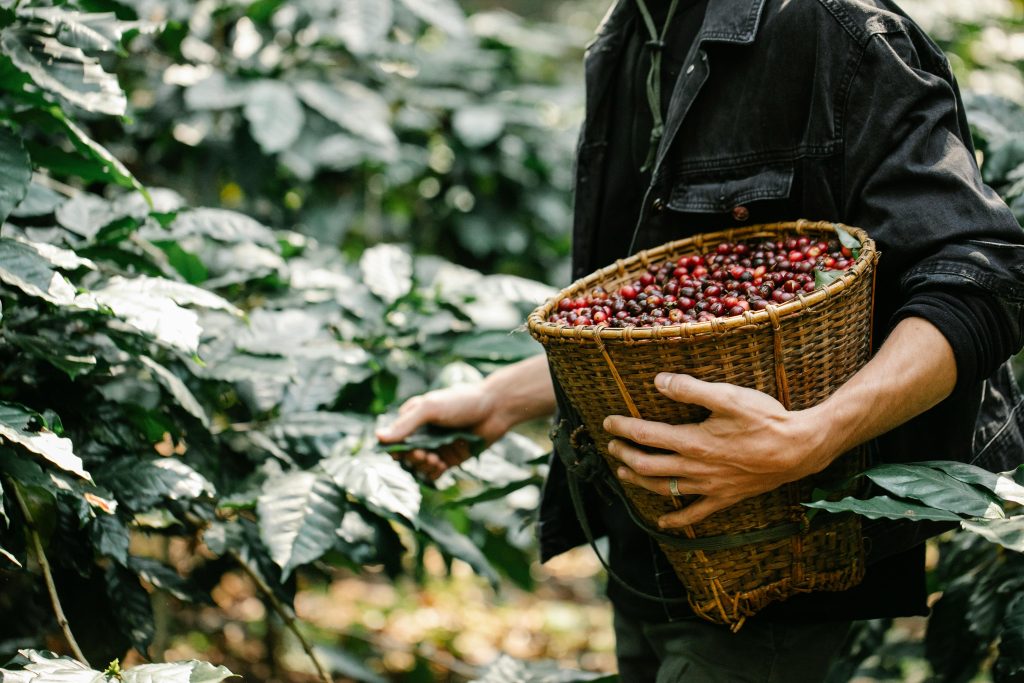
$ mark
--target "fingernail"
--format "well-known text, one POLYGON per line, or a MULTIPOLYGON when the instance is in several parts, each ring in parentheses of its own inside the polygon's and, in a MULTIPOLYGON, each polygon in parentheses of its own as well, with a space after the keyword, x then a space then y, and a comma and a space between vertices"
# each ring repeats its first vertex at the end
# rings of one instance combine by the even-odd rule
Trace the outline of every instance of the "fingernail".
POLYGON ((603 422, 603 426, 606 430, 610 429, 611 423, 611 418, 610 416, 605 418, 603 422))
POLYGON ((657 388, 663 389, 667 387, 669 383, 669 375, 666 373, 659 373, 655 378, 655 384, 657 388))
POLYGON ((616 470, 616 474, 618 478, 622 479, 626 477, 626 472, 625 468, 619 468, 616 470))
POLYGON ((662 529, 666 528, 667 524, 666 520, 662 519, 658 519, 658 527, 662 529))

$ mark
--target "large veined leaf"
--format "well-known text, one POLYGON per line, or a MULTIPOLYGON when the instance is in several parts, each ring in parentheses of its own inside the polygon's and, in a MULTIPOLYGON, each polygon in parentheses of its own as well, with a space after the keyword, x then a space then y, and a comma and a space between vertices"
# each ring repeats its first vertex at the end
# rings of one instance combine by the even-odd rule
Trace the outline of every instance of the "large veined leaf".
POLYGON ((975 517, 997 518, 1005 516, 996 498, 988 491, 974 487, 956 479, 943 472, 925 466, 897 464, 884 464, 872 468, 864 474, 879 486, 900 497, 917 500, 931 507, 963 515, 975 517))
POLYGON ((816 501, 803 504, 808 507, 826 510, 832 512, 853 512, 872 519, 886 518, 891 519, 908 519, 920 521, 962 521, 962 517, 953 513, 912 502, 895 500, 887 496, 880 496, 863 500, 848 497, 838 501, 816 501))
POLYGON ((32 171, 31 161, 22 143, 21 138, 5 127, 0 127, 0 223, 6 219, 11 212, 25 197, 28 190, 32 171))
POLYGON ((456 531, 447 519, 426 514, 421 514, 418 523, 418 530, 436 544, 443 553, 466 562, 479 575, 487 579, 495 590, 499 586, 500 578, 483 553, 470 539, 456 531))
POLYGON ((20 203, 11 211, 11 215, 17 217, 34 217, 52 214, 57 207, 66 199, 62 196, 48 187, 32 181, 28 186, 26 194, 20 203))
POLYGON ((92 477, 84 468, 82 460, 73 451, 71 439, 64 438, 45 428, 31 429, 33 423, 38 421, 34 414, 12 404, 0 402, 0 440, 19 446, 64 470, 72 473, 86 480, 92 481, 92 477))
POLYGON ((125 683, 216 683, 235 676, 227 668, 193 660, 156 664, 145 664, 125 669, 118 667, 116 675, 112 666, 105 672, 93 670, 82 663, 68 657, 59 657, 53 653, 30 650, 19 650, 19 655, 29 661, 22 670, 0 669, 3 683, 108 683, 115 680, 125 683))
POLYGON ((91 239, 95 237, 102 228, 114 221, 126 215, 115 208, 113 204, 96 195, 84 192, 78 194, 64 202, 55 210, 55 217, 58 224, 84 238, 91 239))
POLYGON ((133 556, 128 559, 128 567, 142 579, 156 587, 166 591, 180 600, 196 603, 211 603, 209 596, 201 591, 188 580, 182 577, 171 567, 151 558, 137 557, 133 556))
POLYGON ((467 35, 468 31, 463 11, 455 0, 401 0, 402 4, 412 12, 425 21, 453 36, 460 37, 467 35))
POLYGON ((175 458, 140 459, 134 458, 121 458, 110 463, 97 472, 97 477, 103 486, 115 494, 120 502, 133 511, 142 512, 166 500, 179 500, 212 499, 216 492, 212 483, 184 462, 175 458))
POLYGON ((397 515, 415 524, 420 508, 422 496, 419 486, 413 477, 388 455, 380 452, 366 451, 353 455, 334 455, 322 461, 321 465, 331 476, 340 488, 375 511, 385 514, 397 515))
POLYGON ((16 237, 15 240, 31 247, 54 266, 61 269, 73 271, 82 268, 93 270, 97 269, 96 264, 89 259, 81 257, 74 251, 44 242, 38 242, 16 237))
POLYGON ((277 249, 277 242, 273 231, 257 221, 243 214, 228 210, 207 208, 197 208, 178 214, 168 229, 157 234, 145 233, 148 239, 175 239, 179 240, 191 235, 201 235, 218 241, 230 243, 247 242, 277 249))
POLYGON ((222 72, 214 72, 207 78, 188 87, 185 92, 185 103, 191 110, 216 110, 231 109, 241 106, 245 103, 250 87, 248 83, 228 80, 222 72))
POLYGON ((366 250, 360 259, 359 265, 366 287, 388 304, 392 304, 411 290, 413 273, 412 258, 405 250, 393 244, 380 244, 366 250))
POLYGON ((74 286, 60 273, 55 270, 52 262, 31 245, 14 239, 0 237, 0 282, 18 289, 31 296, 40 298, 57 305, 68 306, 76 304, 76 292, 74 286))
POLYGON ((81 154, 95 162, 99 172, 99 177, 106 179, 123 187, 137 190, 143 197, 149 200, 149 195, 146 189, 127 168, 123 163, 104 147, 95 141, 73 122, 62 115, 59 119, 67 132, 72 143, 81 154))
POLYGON ((155 629, 151 600, 149 594, 141 585, 136 575, 129 570, 117 564, 110 564, 105 574, 107 594, 113 609, 113 616, 123 634, 139 652, 148 657, 148 649, 154 637, 155 629))
POLYGON ((345 0, 339 4, 337 16, 332 27, 332 33, 342 40, 353 54, 365 55, 377 49, 391 27, 393 16, 392 0, 345 0))
POLYGON ((151 335, 159 341, 173 347, 192 353, 196 353, 201 332, 197 314, 182 306, 191 306, 228 311, 240 316, 240 311, 218 295, 195 286, 166 279, 143 276, 124 278, 117 276, 109 280, 103 287, 92 292, 95 301, 110 308, 117 316, 139 331, 151 335))
POLYGON ((281 81, 262 80, 251 86, 242 111, 249 123, 251 134, 266 154, 274 154, 288 148, 294 143, 302 129, 304 118, 303 110, 292 89, 281 81))
POLYGON ((525 333, 512 333, 497 331, 459 336, 451 347, 452 354, 465 359, 501 362, 511 362, 528 358, 541 352, 541 347, 531 336, 525 333))
POLYGON ((260 534, 274 561, 282 570, 282 579, 286 578, 294 569, 317 559, 332 547, 345 510, 345 497, 329 476, 313 472, 301 471, 286 474, 268 479, 258 500, 257 506, 260 522, 260 534))
POLYGON ((91 52, 104 52, 114 49, 114 44, 95 29, 105 22, 115 22, 104 27, 117 26, 112 15, 84 14, 60 8, 36 8, 22 10, 18 13, 23 23, 5 29, 0 36, 0 48, 17 68, 32 78, 36 86, 53 93, 88 111, 118 116, 124 114, 128 102, 118 83, 116 76, 105 71, 97 59, 87 54, 84 48, 91 52))
POLYGON ((370 421, 360 415, 322 411, 283 415, 270 423, 263 430, 279 447, 300 458, 312 461, 318 461, 327 457, 342 444, 349 445, 352 451, 369 438, 370 421))
POLYGON ((979 467, 955 461, 926 461, 914 464, 940 470, 952 477, 963 482, 982 486, 996 494, 999 498, 1024 505, 1024 487, 1019 482, 1024 474, 1024 464, 1015 470, 1001 473, 993 473, 979 467))
POLYGON ((981 519, 963 520, 960 525, 966 530, 979 535, 994 543, 1018 552, 1024 552, 1024 516, 1014 516, 1004 519, 981 519))
POLYGON ((993 680, 997 683, 1008 683, 1021 680, 1024 675, 1024 593, 1017 593, 1011 599, 1005 610, 1000 631, 999 655, 993 667, 993 680))
POLYGON ((151 371, 157 380, 171 395, 185 411, 197 418, 204 426, 209 427, 210 423, 209 417, 203 407, 181 379, 165 367, 147 356, 141 355, 137 357, 141 363, 151 371))
POLYGON ((474 680, 478 683, 573 683, 582 682, 613 681, 618 679, 617 675, 563 669, 555 661, 524 661, 515 659, 506 655, 502 655, 490 665, 480 678, 474 680))
POLYGON ((89 522, 89 531, 93 546, 98 554, 111 558, 123 566, 128 563, 129 535, 127 527, 115 514, 99 514, 89 522))
MULTIPOLYGON (((391 115, 389 106, 381 95, 358 83, 351 81, 345 81, 328 84, 318 81, 301 81, 296 86, 296 92, 306 105, 343 128, 379 147, 387 153, 397 153, 397 138, 389 123, 391 115)), ((369 0, 372 4, 383 5, 377 0, 369 0)))

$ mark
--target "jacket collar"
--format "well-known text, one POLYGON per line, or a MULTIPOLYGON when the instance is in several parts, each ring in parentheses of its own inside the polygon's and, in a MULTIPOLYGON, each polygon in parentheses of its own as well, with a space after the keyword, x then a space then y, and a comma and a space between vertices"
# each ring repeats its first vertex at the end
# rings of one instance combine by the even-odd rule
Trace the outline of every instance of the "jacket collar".
MULTIPOLYGON (((766 0, 709 0, 702 26, 698 34, 697 42, 717 42, 741 44, 748 44, 753 42, 757 32, 766 0)), ((625 29, 636 12, 635 0, 618 0, 609 10, 599 26, 595 37, 589 46, 607 50, 620 42, 625 29)))

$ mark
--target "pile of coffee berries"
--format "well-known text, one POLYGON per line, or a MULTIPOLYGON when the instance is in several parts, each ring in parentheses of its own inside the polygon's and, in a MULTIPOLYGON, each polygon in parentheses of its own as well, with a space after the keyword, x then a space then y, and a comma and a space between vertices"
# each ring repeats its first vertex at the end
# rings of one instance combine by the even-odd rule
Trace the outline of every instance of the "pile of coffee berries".
POLYGON ((817 241, 803 236, 779 241, 721 243, 707 254, 686 256, 659 264, 651 264, 646 272, 633 282, 611 292, 599 287, 592 290, 588 296, 561 299, 555 311, 548 317, 548 322, 573 326, 646 327, 708 321, 714 318, 743 315, 748 310, 762 310, 772 303, 783 304, 795 298, 799 292, 810 292, 816 290, 815 271, 843 271, 853 264, 852 252, 837 240, 817 241))

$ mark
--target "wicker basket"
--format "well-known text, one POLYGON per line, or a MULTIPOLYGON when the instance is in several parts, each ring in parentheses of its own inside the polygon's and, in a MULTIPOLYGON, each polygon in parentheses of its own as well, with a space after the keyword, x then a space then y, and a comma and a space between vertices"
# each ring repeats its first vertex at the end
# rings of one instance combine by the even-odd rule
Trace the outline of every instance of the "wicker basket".
MULTIPOLYGON (((608 414, 625 414, 675 425, 703 420, 707 409, 672 401, 655 390, 653 379, 659 371, 672 371, 761 390, 795 410, 819 404, 868 361, 870 355, 874 273, 878 252, 863 230, 843 227, 861 242, 861 253, 853 265, 833 283, 780 305, 734 317, 664 327, 615 329, 565 326, 546 322, 560 299, 588 292, 597 285, 611 291, 634 280, 650 264, 689 254, 701 254, 718 243, 765 239, 775 240, 802 235, 833 239, 836 224, 803 221, 745 227, 672 242, 623 260, 579 280, 530 315, 529 331, 545 347, 552 370, 605 460, 614 468, 602 422, 608 414)), ((864 453, 859 449, 838 458, 822 473, 741 502, 677 533, 685 539, 721 538, 798 522, 800 531, 769 542, 755 542, 721 550, 693 550, 658 541, 685 587, 693 610, 706 619, 738 628, 747 617, 768 605, 800 592, 845 590, 859 583, 864 573, 864 551, 858 516, 821 515, 810 525, 801 502, 809 500, 816 483, 839 480, 862 469, 864 453)), ((638 516, 653 526, 658 517, 693 499, 662 496, 635 486, 623 487, 638 516)))

